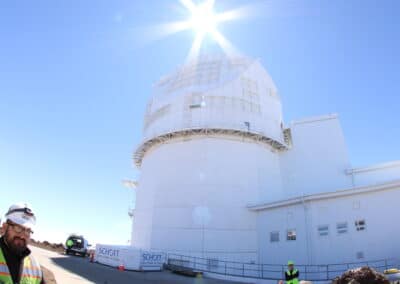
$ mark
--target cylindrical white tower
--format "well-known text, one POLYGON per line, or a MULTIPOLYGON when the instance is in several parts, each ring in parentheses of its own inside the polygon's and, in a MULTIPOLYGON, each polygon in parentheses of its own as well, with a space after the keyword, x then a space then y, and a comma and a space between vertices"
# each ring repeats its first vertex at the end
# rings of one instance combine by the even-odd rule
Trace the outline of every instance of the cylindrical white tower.
POLYGON ((281 181, 278 151, 286 149, 283 135, 282 122, 281 103, 273 81, 258 61, 245 58, 229 58, 221 56, 206 56, 180 68, 170 75, 162 79, 155 87, 155 93, 149 101, 145 118, 143 141, 134 153, 134 161, 141 171, 137 192, 136 207, 133 223, 132 246, 200 256, 245 261, 257 261, 258 256, 256 218, 256 213, 249 211, 246 206, 259 200, 275 200, 281 197, 281 181))

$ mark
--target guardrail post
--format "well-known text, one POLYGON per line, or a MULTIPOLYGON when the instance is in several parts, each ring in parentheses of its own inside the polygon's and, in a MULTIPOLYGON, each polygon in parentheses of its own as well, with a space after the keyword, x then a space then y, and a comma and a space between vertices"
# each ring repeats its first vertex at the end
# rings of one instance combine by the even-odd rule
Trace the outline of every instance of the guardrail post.
POLYGON ((227 262, 225 260, 224 264, 225 262, 225 276, 227 273, 227 262))
POLYGON ((388 269, 387 259, 385 259, 385 270, 388 269))
POLYGON ((264 278, 264 272, 263 274, 264 270, 264 264, 261 264, 261 277, 264 278))
POLYGON ((326 268, 326 279, 324 279, 328 281, 329 279, 329 265, 327 265, 326 268))
POLYGON ((242 275, 244 278, 244 262, 242 265, 242 275))

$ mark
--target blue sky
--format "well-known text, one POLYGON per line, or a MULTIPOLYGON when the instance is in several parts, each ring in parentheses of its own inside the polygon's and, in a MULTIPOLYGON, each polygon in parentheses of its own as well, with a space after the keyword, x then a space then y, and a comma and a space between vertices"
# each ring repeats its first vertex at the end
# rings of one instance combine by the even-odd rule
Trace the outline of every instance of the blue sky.
MULTIPOLYGON (((66 233, 77 232, 87 235, 91 242, 125 243, 130 237, 130 221, 126 212, 133 200, 133 193, 122 186, 121 180, 125 178, 135 179, 139 174, 133 165, 131 157, 135 147, 140 141, 145 105, 152 91, 152 84, 185 61, 194 37, 193 31, 189 31, 156 40, 148 27, 171 21, 186 19, 188 15, 178 1, 123 1, 79 0, 57 1, 44 0, 40 1, 0 1, 0 214, 14 201, 27 200, 37 210, 38 220, 37 238, 63 241, 66 233)), ((219 29, 243 54, 260 59, 279 89, 286 123, 296 119, 330 113, 339 113, 353 167, 400 159, 399 141, 400 101, 400 2, 395 0, 329 0, 285 0, 273 1, 217 0, 215 10, 222 11, 249 4, 255 4, 258 12, 247 18, 222 24, 219 29)), ((215 49, 213 42, 206 42, 205 48, 215 49)))

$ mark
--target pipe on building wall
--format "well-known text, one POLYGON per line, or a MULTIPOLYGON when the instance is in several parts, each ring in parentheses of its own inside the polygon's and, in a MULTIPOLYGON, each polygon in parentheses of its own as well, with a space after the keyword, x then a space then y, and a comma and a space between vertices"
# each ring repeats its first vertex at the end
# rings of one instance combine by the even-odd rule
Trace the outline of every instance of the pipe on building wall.
POLYGON ((301 198, 304 212, 304 220, 305 230, 306 248, 307 263, 309 266, 312 262, 311 253, 310 242, 311 244, 310 235, 311 229, 309 228, 308 215, 308 211, 306 202, 304 199, 304 195, 303 193, 301 198))

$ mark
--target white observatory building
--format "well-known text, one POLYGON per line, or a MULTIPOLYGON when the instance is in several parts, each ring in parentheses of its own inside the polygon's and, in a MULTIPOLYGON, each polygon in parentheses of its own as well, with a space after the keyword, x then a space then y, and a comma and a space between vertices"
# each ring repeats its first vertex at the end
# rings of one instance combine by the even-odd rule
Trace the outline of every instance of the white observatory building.
POLYGON ((259 61, 243 57, 203 56, 196 61, 183 66, 159 81, 154 88, 154 93, 149 100, 144 121, 143 138, 134 155, 134 161, 141 173, 136 190, 136 204, 134 212, 131 244, 136 247, 207 258, 254 263, 284 264, 289 259, 302 264, 320 264, 374 260, 398 256, 400 252, 399 232, 400 226, 396 224, 396 208, 400 198, 400 161, 363 168, 351 168, 344 138, 337 115, 329 115, 301 120, 284 125, 281 101, 274 83, 259 61))

